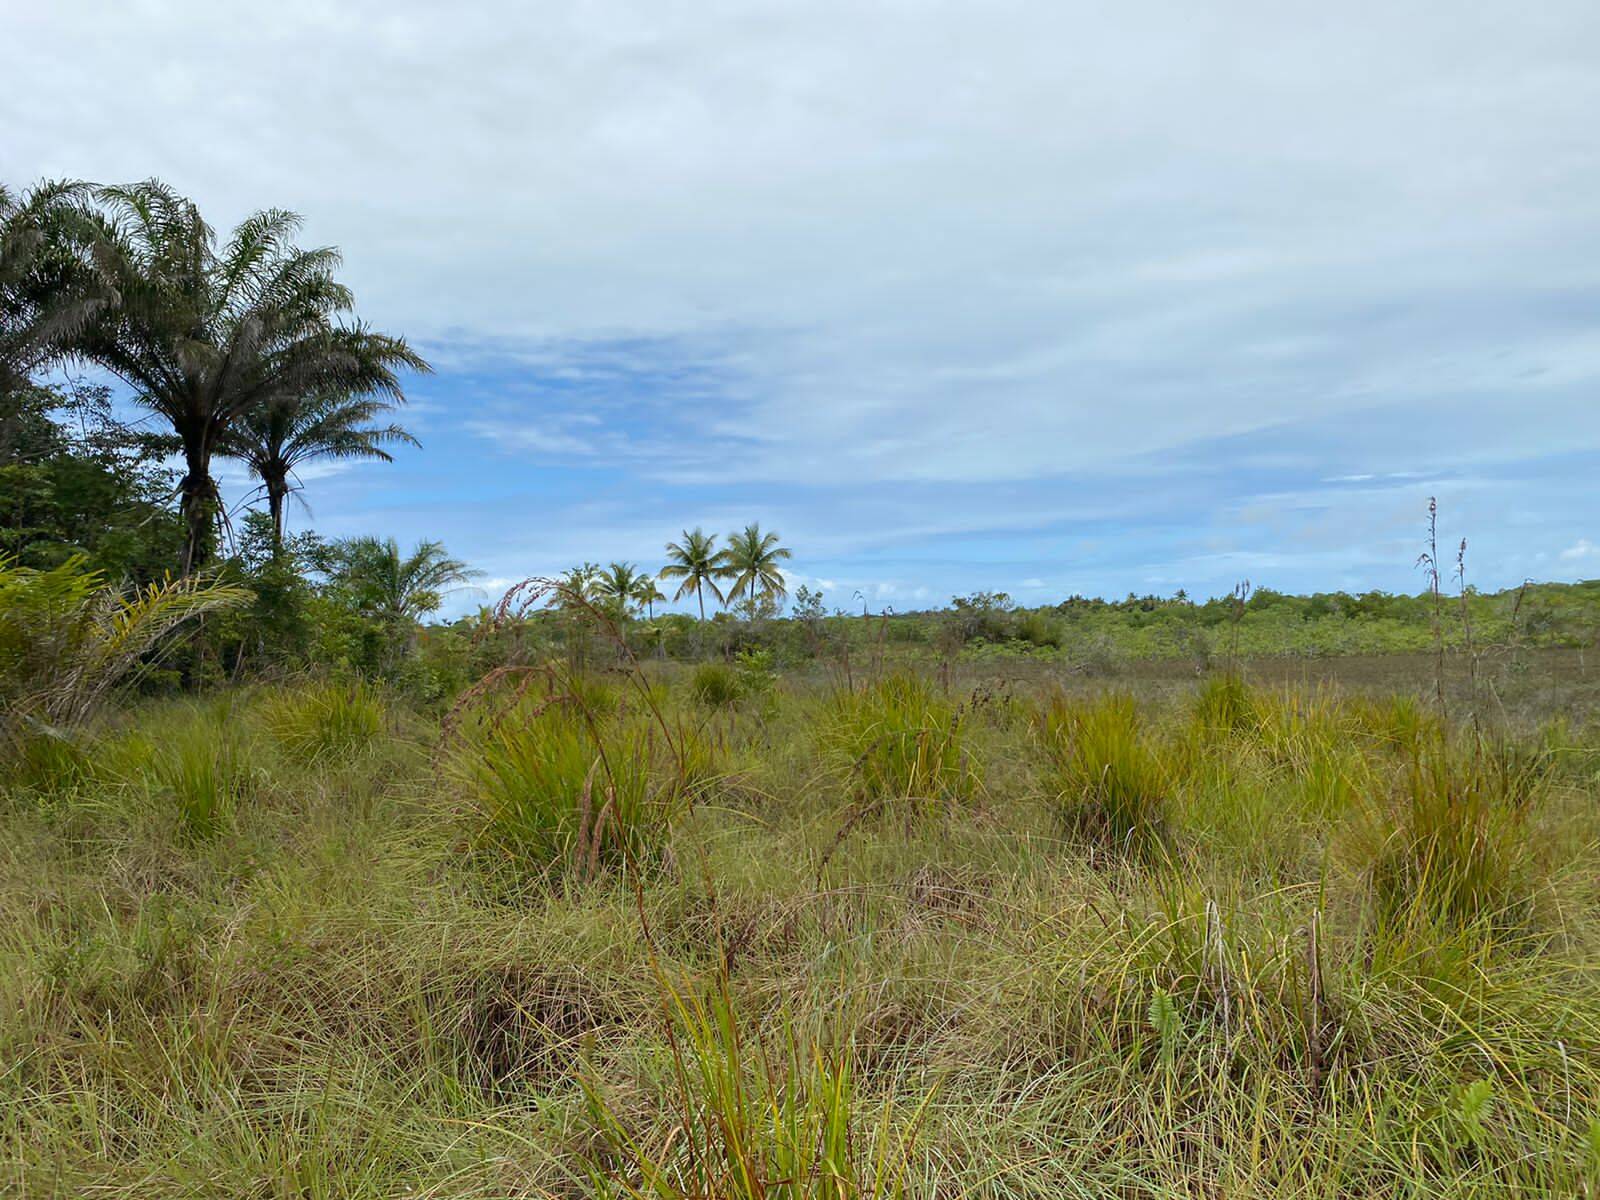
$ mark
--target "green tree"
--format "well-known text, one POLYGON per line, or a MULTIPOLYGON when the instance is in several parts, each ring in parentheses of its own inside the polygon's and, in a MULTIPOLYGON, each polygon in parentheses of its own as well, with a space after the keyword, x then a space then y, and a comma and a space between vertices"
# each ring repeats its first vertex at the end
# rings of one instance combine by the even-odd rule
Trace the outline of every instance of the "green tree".
POLYGON ((377 396, 356 396, 325 393, 311 396, 291 395, 277 397, 247 410, 223 436, 218 452, 245 463, 260 480, 267 497, 274 549, 283 546, 285 500, 302 485, 293 480, 297 466, 319 459, 365 459, 392 462, 385 444, 419 444, 413 436, 398 424, 376 426, 372 423, 393 406, 377 396))
POLYGON ((143 582, 161 577, 183 544, 181 528, 170 503, 176 476, 164 464, 171 451, 170 440, 132 430, 114 418, 108 387, 76 382, 69 387, 26 385, 0 395, 0 551, 13 555, 22 566, 48 568, 80 554, 109 579, 143 582))
POLYGON ((361 613, 386 624, 398 626, 410 624, 442 607, 443 597, 481 574, 448 555, 442 543, 421 540, 409 555, 403 555, 395 539, 368 537, 348 539, 334 544, 331 550, 331 574, 335 584, 361 613))
POLYGON ((729 603, 743 599, 746 610, 752 617, 759 611, 763 601, 774 603, 787 597, 786 584, 778 564, 792 556, 790 550, 781 546, 778 534, 771 532, 763 534, 758 523, 752 523, 743 530, 729 535, 729 544, 717 558, 723 576, 732 581, 727 594, 729 603))
POLYGON ((663 594, 655 577, 647 574, 641 574, 634 588, 633 599, 636 604, 645 607, 648 620, 654 621, 654 604, 666 601, 667 597, 663 594))
POLYGON ((725 603, 725 598, 717 583, 723 576, 715 535, 706 534, 697 526, 692 532, 684 530, 681 542, 669 542, 666 546, 668 562, 659 573, 661 578, 682 581, 672 599, 679 600, 692 593, 698 601, 701 623, 705 620, 704 590, 709 589, 720 603, 725 603))
POLYGON ((34 373, 62 357, 72 336, 113 298, 95 269, 89 250, 93 226, 88 205, 89 186, 74 182, 46 182, 19 194, 0 185, 0 397, 27 386, 34 373))
POLYGON ((284 210, 262 210, 243 221, 221 247, 194 204, 153 179, 140 184, 96 189, 92 255, 100 285, 116 299, 98 308, 63 340, 64 352, 110 371, 133 389, 135 400, 160 416, 177 435, 186 470, 179 485, 186 534, 181 569, 192 573, 210 553, 219 500, 211 460, 247 413, 281 398, 308 395, 383 396, 403 402, 399 370, 427 370, 426 363, 400 339, 376 333, 348 317, 354 297, 334 276, 341 258, 334 248, 302 250, 291 244, 300 218, 284 210))
POLYGON ((631 606, 636 602, 636 594, 640 581, 646 577, 634 564, 623 562, 613 562, 596 580, 596 590, 599 596, 619 619, 626 619, 631 606))

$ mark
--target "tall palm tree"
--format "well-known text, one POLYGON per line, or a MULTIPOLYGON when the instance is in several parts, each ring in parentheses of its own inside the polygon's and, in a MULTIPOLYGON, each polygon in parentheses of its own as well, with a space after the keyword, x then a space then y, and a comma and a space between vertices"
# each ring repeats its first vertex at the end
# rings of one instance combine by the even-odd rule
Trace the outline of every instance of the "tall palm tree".
POLYGON ((560 597, 562 607, 580 607, 582 602, 592 602, 600 597, 599 584, 602 573, 598 563, 586 562, 568 569, 560 576, 559 582, 567 595, 560 597))
POLYGON ((442 543, 421 540, 409 555, 403 555, 394 538, 382 539, 369 536, 349 539, 334 546, 334 576, 362 612, 388 624, 403 625, 439 609, 446 594, 482 574, 461 561, 449 557, 442 543))
POLYGON ((780 545, 779 535, 772 532, 763 534, 758 523, 752 523, 741 531, 729 534, 728 545, 717 558, 724 576, 732 581, 728 593, 729 602, 744 598, 750 614, 754 616, 758 598, 765 596, 780 600, 787 595, 786 585, 778 563, 791 557, 790 550, 780 545))
POLYGON ((700 620, 705 621, 704 589, 709 589, 719 602, 726 602, 717 582, 723 574, 719 561, 715 535, 706 534, 697 526, 692 532, 684 530, 681 542, 670 542, 665 546, 669 562, 659 572, 662 579, 676 579, 682 581, 673 598, 678 601, 693 592, 699 604, 700 620))
POLYGON ((664 602, 667 598, 660 589, 657 578, 647 574, 641 574, 635 587, 633 595, 634 602, 646 608, 648 620, 654 621, 653 605, 658 602, 664 602))
POLYGON ((297 466, 319 458, 393 460, 383 445, 397 443, 420 445, 401 425, 373 426, 372 422, 392 406, 381 398, 323 393, 315 396, 281 396, 248 410, 223 436, 218 452, 245 463, 260 480, 267 496, 275 551, 282 548, 285 500, 300 485, 292 480, 297 466))
POLYGON ((374 332, 347 317, 354 305, 351 292, 334 278, 342 259, 334 248, 302 250, 291 244, 300 218, 283 210, 263 210, 243 220, 221 247, 194 205, 157 180, 97 190, 92 255, 100 279, 116 296, 68 339, 71 354, 107 369, 135 390, 135 399, 168 422, 181 443, 186 470, 179 487, 187 534, 181 570, 192 573, 208 555, 219 498, 210 463, 236 425, 252 410, 281 398, 306 395, 383 396, 397 403, 404 399, 398 371, 429 369, 404 340, 374 332))
POLYGON ((596 584, 596 591, 614 610, 619 617, 625 618, 631 605, 636 601, 636 592, 641 579, 646 578, 633 563, 613 562, 599 577, 596 584))
POLYGON ((93 225, 88 205, 89 185, 67 181, 42 183, 19 194, 0 185, 0 393, 10 392, 25 384, 33 372, 62 356, 72 335, 113 298, 95 269, 89 250, 93 225))

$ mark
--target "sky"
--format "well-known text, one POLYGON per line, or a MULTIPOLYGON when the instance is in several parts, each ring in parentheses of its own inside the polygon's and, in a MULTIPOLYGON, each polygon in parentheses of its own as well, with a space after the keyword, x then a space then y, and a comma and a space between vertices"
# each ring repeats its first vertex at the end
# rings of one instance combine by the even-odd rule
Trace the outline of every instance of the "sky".
POLYGON ((485 573, 474 606, 513 580, 589 560, 661 564, 663 543, 696 524, 720 532, 757 520, 793 549, 791 584, 822 588, 830 607, 920 609, 981 588, 1040 605, 1072 594, 1227 593, 1241 578, 1281 590, 1422 588, 1417 566, 1430 495, 1439 497, 1441 541, 1468 539, 1469 583, 1600 577, 1600 6, 1589 0, 1201 4, 895 0, 274 3, 51 0, 0 7, 0 180, 164 178, 223 229, 260 206, 304 214, 303 245, 337 244, 363 320, 413 341, 436 370, 409 383, 405 422, 424 444, 392 464, 309 468, 293 526, 439 540, 485 573))

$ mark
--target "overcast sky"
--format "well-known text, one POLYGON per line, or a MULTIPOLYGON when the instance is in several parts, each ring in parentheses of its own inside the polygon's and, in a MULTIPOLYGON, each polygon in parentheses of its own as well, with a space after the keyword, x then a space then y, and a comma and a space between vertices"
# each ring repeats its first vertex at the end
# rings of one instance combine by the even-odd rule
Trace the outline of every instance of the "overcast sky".
POLYGON ((439 538, 499 582, 593 558, 659 564, 662 543, 688 525, 723 530, 756 518, 793 545, 796 582, 824 582, 830 605, 920 608, 981 586, 1036 604, 1074 592, 1226 592, 1238 578, 1281 588, 1419 588, 1415 563, 1430 493, 1440 497, 1444 537, 1469 537, 1469 575, 1482 585, 1600 576, 1600 11, 1595 0, 1403 3, 720 2, 282 3, 17 1, 0 5, 0 180, 162 178, 194 198, 219 228, 269 204, 305 214, 305 243, 341 246, 363 319, 417 342, 438 372, 413 384, 407 420, 426 446, 397 463, 307 473, 301 528, 439 538))

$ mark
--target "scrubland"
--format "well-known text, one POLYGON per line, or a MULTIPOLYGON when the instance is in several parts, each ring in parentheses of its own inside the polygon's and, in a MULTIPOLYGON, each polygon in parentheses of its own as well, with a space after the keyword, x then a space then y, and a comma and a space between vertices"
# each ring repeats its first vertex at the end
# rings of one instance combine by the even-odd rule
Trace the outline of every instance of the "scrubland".
POLYGON ((1448 695, 1443 715, 1427 679, 1267 682, 1248 662, 1239 671, 1165 682, 904 669, 782 673, 714 665, 529 669, 491 682, 443 710, 424 711, 368 685, 307 679, 135 706, 106 717, 78 747, 26 760, 6 787, 0 831, 0 1187, 19 1196, 1503 1196, 1600 1194, 1600 743, 1592 720, 1599 690, 1579 671, 1555 694, 1528 677, 1495 700, 1448 695))

